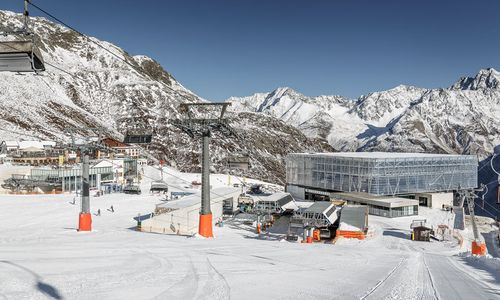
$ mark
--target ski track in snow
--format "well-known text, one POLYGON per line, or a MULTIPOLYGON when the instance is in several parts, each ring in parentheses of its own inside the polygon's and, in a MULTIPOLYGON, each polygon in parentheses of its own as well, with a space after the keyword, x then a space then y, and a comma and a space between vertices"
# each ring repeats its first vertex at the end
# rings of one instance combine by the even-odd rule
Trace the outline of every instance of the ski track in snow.
MULTIPOLYGON (((0 195, 0 211, 10 212, 3 215, 3 225, 0 229, 0 299, 48 299, 48 292, 56 293, 64 299, 314 299, 455 299, 469 299, 473 295, 479 295, 474 299, 499 299, 499 286, 490 275, 489 285, 482 284, 478 278, 489 274, 464 264, 464 260, 451 255, 458 253, 456 246, 440 243, 413 242, 408 239, 410 218, 388 219, 370 216, 369 220, 374 236, 362 241, 341 239, 334 245, 289 243, 274 238, 276 234, 255 235, 253 227, 233 221, 214 229, 215 238, 209 240, 138 232, 130 229, 136 224, 132 218, 139 213, 151 212, 159 201, 157 196, 145 194, 138 196, 114 194, 91 199, 92 213, 99 208, 104 212, 100 217, 93 216, 93 233, 79 233, 75 231, 79 206, 69 204, 74 195, 17 196, 0 195), (104 209, 114 204, 115 214, 104 209)), ((440 223, 449 218, 448 213, 421 209, 422 216, 440 223)))
POLYGON ((500 299, 500 290, 491 288, 479 281, 462 270, 456 267, 452 258, 434 254, 430 254, 426 256, 429 263, 429 269, 436 284, 436 289, 437 293, 441 299, 500 299))

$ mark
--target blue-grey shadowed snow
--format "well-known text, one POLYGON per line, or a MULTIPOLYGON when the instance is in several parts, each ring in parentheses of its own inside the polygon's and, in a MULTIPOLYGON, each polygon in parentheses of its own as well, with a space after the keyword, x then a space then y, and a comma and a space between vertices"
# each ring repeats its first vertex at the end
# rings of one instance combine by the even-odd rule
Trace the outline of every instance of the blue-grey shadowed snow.
POLYGON ((361 139, 371 138, 375 138, 389 131, 390 127, 389 126, 385 127, 378 127, 373 125, 367 124, 366 124, 368 128, 363 132, 357 135, 356 138, 361 139))
POLYGON ((36 287, 40 292, 53 299, 63 299, 58 290, 54 287, 53 286, 42 281, 40 276, 36 273, 29 269, 21 265, 8 261, 0 261, 0 263, 8 264, 24 271, 31 274, 35 279, 37 281, 36 283, 36 287))
POLYGON ((498 246, 495 246, 500 244, 499 240, 500 236, 498 231, 491 231, 487 233, 481 233, 484 239, 487 249, 487 253, 492 256, 495 257, 500 258, 500 250, 498 246))
MULTIPOLYGON (((493 280, 489 280, 489 283, 498 285, 500 282, 500 276, 499 265, 497 261, 493 262, 485 260, 484 257, 467 256, 469 257, 462 257, 461 260, 466 264, 474 268, 475 269, 479 269, 486 272, 490 274, 493 280)), ((492 295, 492 298, 487 299, 500 299, 500 289, 485 288, 485 292, 486 292, 492 295)))
POLYGON ((38 290, 48 296, 54 299, 63 299, 60 295, 57 289, 50 285, 40 281, 38 281, 37 286, 38 290))
POLYGON ((383 236, 390 236, 403 239, 409 239, 409 234, 400 231, 392 230, 386 230, 384 231, 383 232, 383 236))
POLYGON ((356 138, 360 139, 364 139, 371 138, 373 142, 374 140, 375 142, 376 138, 386 133, 391 131, 394 125, 396 125, 403 116, 403 114, 399 115, 401 116, 396 117, 389 122, 386 127, 377 127, 369 124, 365 124, 368 126, 368 129, 361 133, 356 136, 356 138))

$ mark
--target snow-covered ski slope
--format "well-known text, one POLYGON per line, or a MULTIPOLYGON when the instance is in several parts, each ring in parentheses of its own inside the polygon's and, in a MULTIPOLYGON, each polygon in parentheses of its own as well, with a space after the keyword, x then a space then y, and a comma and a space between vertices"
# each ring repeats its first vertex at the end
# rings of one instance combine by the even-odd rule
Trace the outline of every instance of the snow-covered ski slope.
MULTIPOLYGON (((132 230, 137 223, 132 219, 138 214, 150 213, 160 201, 160 196, 150 195, 144 190, 141 196, 117 194, 91 198, 91 209, 94 214, 100 208, 102 216, 93 216, 93 232, 81 233, 76 231, 79 206, 70 204, 74 195, 17 196, 0 194, 0 207, 2 223, 0 227, 0 299, 438 299, 500 299, 500 260, 493 258, 475 259, 465 255, 457 255, 461 250, 456 242, 440 243, 413 242, 408 239, 410 218, 391 219, 369 216, 371 237, 363 241, 353 240, 340 240, 335 244, 305 244, 284 242, 277 234, 257 236, 251 227, 235 222, 227 222, 224 227, 214 227, 215 238, 208 240, 198 238, 145 233, 132 230), (114 213, 107 210, 113 204, 114 213)), ((164 178, 170 184, 185 188, 181 184, 196 179, 196 174, 184 174, 166 168, 164 178)), ((420 216, 434 222, 447 224, 453 220, 449 212, 423 209, 420 216)), ((148 186, 148 180, 160 175, 148 167, 143 189, 148 186)), ((224 175, 212 175, 213 186, 225 184, 224 175)), ((481 230, 488 231, 490 226, 483 225, 481 230)))

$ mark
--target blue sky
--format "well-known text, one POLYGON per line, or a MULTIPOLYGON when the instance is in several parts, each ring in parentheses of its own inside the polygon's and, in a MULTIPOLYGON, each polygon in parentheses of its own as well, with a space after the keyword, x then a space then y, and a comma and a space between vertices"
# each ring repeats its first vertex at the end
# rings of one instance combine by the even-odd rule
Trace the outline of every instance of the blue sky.
MULTIPOLYGON (((80 1, 32 0, 37 4, 87 34, 113 42, 132 54, 145 54, 157 60, 185 86, 204 98, 219 101, 231 96, 242 96, 264 91, 270 91, 281 86, 289 86, 307 95, 336 94, 354 97, 374 91, 387 89, 400 84, 408 84, 424 87, 448 87, 461 76, 475 74, 480 68, 493 67, 500 70, 500 21, 498 17, 500 1, 404 1, 355 1, 296 1, 292 0, 274 1, 270 0, 254 1, 185 0, 179 1, 126 0, 114 1, 92 0, 80 1)), ((22 0, 2 1, 1 9, 22 11, 22 0)), ((32 15, 42 14, 32 8, 32 15)))

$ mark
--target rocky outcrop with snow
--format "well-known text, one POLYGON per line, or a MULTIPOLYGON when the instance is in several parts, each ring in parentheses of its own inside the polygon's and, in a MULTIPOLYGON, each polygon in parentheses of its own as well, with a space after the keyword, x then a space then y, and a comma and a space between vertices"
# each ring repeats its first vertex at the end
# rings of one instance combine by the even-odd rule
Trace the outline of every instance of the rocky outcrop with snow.
POLYGON ((477 154, 481 157, 486 157, 492 150, 495 145, 500 144, 500 73, 493 69, 481 70, 475 77, 462 78, 449 88, 435 89, 426 89, 402 85, 386 91, 370 93, 355 100, 337 96, 307 97, 289 88, 280 88, 270 93, 261 93, 242 98, 232 97, 226 101, 233 103, 234 109, 268 114, 298 128, 308 136, 326 138, 335 149, 346 151, 376 151, 457 153, 462 154, 477 154))

